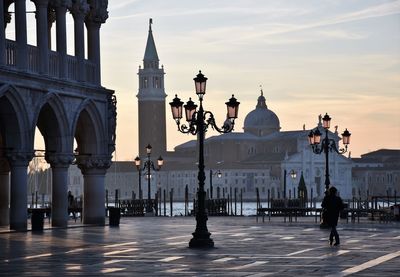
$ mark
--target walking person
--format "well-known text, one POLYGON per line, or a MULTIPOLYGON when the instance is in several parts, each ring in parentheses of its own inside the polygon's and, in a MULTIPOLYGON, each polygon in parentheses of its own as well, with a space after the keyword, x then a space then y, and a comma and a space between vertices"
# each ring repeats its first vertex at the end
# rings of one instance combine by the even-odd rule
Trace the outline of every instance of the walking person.
POLYGON ((343 210, 344 207, 342 199, 338 196, 335 194, 337 194, 337 190, 335 187, 331 186, 328 191, 327 195, 325 196, 321 205, 326 211, 326 218, 328 226, 331 228, 330 236, 329 237, 329 242, 331 246, 333 243, 333 238, 335 238, 335 241, 334 246, 336 246, 340 244, 339 234, 338 233, 336 229, 336 228, 338 221, 340 211, 343 210))

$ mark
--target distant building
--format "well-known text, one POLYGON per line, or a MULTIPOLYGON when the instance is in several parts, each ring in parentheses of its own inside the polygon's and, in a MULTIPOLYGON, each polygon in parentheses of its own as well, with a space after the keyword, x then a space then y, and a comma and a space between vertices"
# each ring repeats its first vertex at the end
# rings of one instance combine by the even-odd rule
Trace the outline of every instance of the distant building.
POLYGON ((139 67, 138 77, 139 79, 139 88, 137 96, 139 105, 138 106, 138 110, 139 142, 138 146, 140 158, 144 158, 146 154, 145 147, 149 144, 152 146, 154 155, 163 155, 166 151, 166 129, 165 106, 165 100, 166 96, 164 86, 164 68, 159 66, 159 60, 151 28, 152 20, 150 18, 147 43, 143 60, 143 68, 139 67))
MULTIPOLYGON (((269 194, 271 198, 288 197, 295 197, 298 193, 297 189, 302 172, 309 195, 322 199, 325 190, 324 179, 325 160, 323 155, 317 155, 313 154, 309 145, 307 136, 310 130, 281 131, 279 118, 272 110, 268 109, 262 90, 255 109, 245 116, 243 132, 236 132, 210 137, 205 140, 206 188, 208 196, 220 197, 242 193, 245 200, 255 200, 258 187, 261 198, 265 200, 269 194), (292 180, 288 174, 293 169, 297 174, 296 179, 292 180), (222 173, 220 178, 215 174, 219 171, 222 173), (284 191, 286 182, 286 194, 284 191)), ((194 198, 198 187, 197 174, 197 140, 192 140, 175 147, 174 151, 166 152, 165 108, 164 73, 163 68, 159 68, 159 61, 152 33, 151 20, 144 58, 144 67, 139 69, 139 91, 138 95, 139 117, 139 151, 142 162, 145 158, 145 146, 150 143, 153 148, 152 157, 154 162, 161 153, 165 161, 165 165, 160 172, 153 172, 151 183, 151 193, 153 196, 157 188, 174 191, 174 199, 183 200, 185 189, 187 185, 190 198, 194 198)), ((127 167, 126 162, 117 162, 107 171, 106 184, 111 197, 117 187, 121 189, 120 196, 130 198, 133 190, 138 197, 139 176, 132 161, 127 167)), ((342 197, 351 199, 351 160, 341 155, 330 154, 330 182, 337 187, 342 197)), ((145 199, 147 195, 147 180, 142 176, 141 185, 145 199)), ((337 143, 340 139, 336 131, 329 134, 337 143)))
POLYGON ((356 197, 377 196, 383 196, 388 195, 390 196, 399 195, 400 191, 400 150, 385 149, 381 149, 376 151, 371 152, 361 155, 361 158, 353 158, 354 165, 352 171, 352 176, 353 186, 352 195, 356 197))

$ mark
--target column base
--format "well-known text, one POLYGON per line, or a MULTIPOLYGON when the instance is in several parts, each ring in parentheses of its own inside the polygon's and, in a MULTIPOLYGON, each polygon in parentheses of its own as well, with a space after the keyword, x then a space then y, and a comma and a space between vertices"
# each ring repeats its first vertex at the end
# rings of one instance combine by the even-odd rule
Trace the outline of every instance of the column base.
POLYGON ((211 233, 202 234, 198 234, 195 232, 194 234, 193 232, 193 237, 190 241, 189 244, 189 248, 212 248, 214 247, 214 243, 212 239, 210 237, 211 233))
POLYGON ((16 222, 12 223, 11 221, 10 226, 10 230, 21 231, 27 231, 27 222, 23 222, 15 223, 16 222))

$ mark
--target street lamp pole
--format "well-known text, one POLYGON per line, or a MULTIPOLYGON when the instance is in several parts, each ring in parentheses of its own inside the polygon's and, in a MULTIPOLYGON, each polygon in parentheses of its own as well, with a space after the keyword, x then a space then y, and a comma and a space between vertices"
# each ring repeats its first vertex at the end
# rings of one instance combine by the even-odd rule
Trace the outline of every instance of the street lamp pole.
POLYGON ((216 171, 218 172, 213 173, 212 169, 210 169, 210 199, 214 198, 213 197, 213 186, 212 182, 213 176, 217 175, 218 178, 221 178, 222 174, 220 170, 216 171))
POLYGON ((153 162, 151 159, 151 154, 152 148, 150 144, 149 143, 146 147, 147 158, 145 162, 144 163, 143 167, 141 167, 141 160, 138 155, 135 159, 135 164, 139 173, 139 196, 140 200, 142 198, 141 181, 141 172, 146 170, 146 175, 148 183, 148 201, 146 207, 146 213, 148 213, 152 212, 151 199, 151 169, 158 171, 160 170, 164 162, 161 156, 158 158, 157 163, 157 168, 155 167, 153 162))
POLYGON ((138 155, 135 159, 135 164, 137 168, 138 172, 138 180, 139 200, 142 200, 143 197, 142 194, 141 181, 142 171, 140 167, 140 159, 138 155))
MULTIPOLYGON (((331 119, 327 113, 322 119, 323 121, 322 125, 325 131, 325 136, 321 142, 321 133, 317 127, 315 130, 311 130, 308 136, 309 142, 312 148, 313 153, 318 154, 325 153, 325 195, 326 195, 330 185, 329 162, 329 152, 335 152, 339 154, 343 154, 347 152, 348 145, 350 142, 350 138, 351 134, 346 128, 342 135, 342 142, 345 148, 339 148, 335 140, 328 137, 330 136, 328 131, 330 127, 330 123, 331 119)), ((326 220, 324 218, 324 212, 322 216, 322 221, 321 225, 325 225, 326 220)))
POLYGON ((197 136, 199 148, 198 170, 198 176, 199 186, 197 194, 198 200, 198 208, 196 214, 196 228, 192 238, 189 243, 189 248, 209 248, 214 246, 214 242, 210 237, 211 233, 208 232, 207 225, 207 221, 208 219, 205 207, 205 192, 204 188, 205 184, 204 159, 204 133, 210 125, 215 130, 221 133, 228 133, 232 131, 234 126, 234 122, 237 117, 239 102, 237 102, 233 95, 226 104, 227 106, 227 117, 222 127, 220 129, 215 122, 214 115, 208 111, 204 111, 202 103, 206 88, 206 84, 207 78, 199 70, 199 74, 194 78, 196 91, 200 102, 198 111, 196 111, 197 106, 189 97, 189 101, 184 105, 187 124, 189 125, 179 124, 182 117, 182 109, 183 103, 176 95, 172 102, 170 102, 173 119, 176 121, 179 131, 183 133, 189 133, 197 136))

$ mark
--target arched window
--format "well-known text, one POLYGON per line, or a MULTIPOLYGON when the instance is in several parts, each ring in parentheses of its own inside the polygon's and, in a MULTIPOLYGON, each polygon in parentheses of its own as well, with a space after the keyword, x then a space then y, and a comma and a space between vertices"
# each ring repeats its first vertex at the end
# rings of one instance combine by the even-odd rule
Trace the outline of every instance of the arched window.
POLYGON ((160 78, 158 77, 154 77, 154 87, 156 88, 160 88, 160 78))

